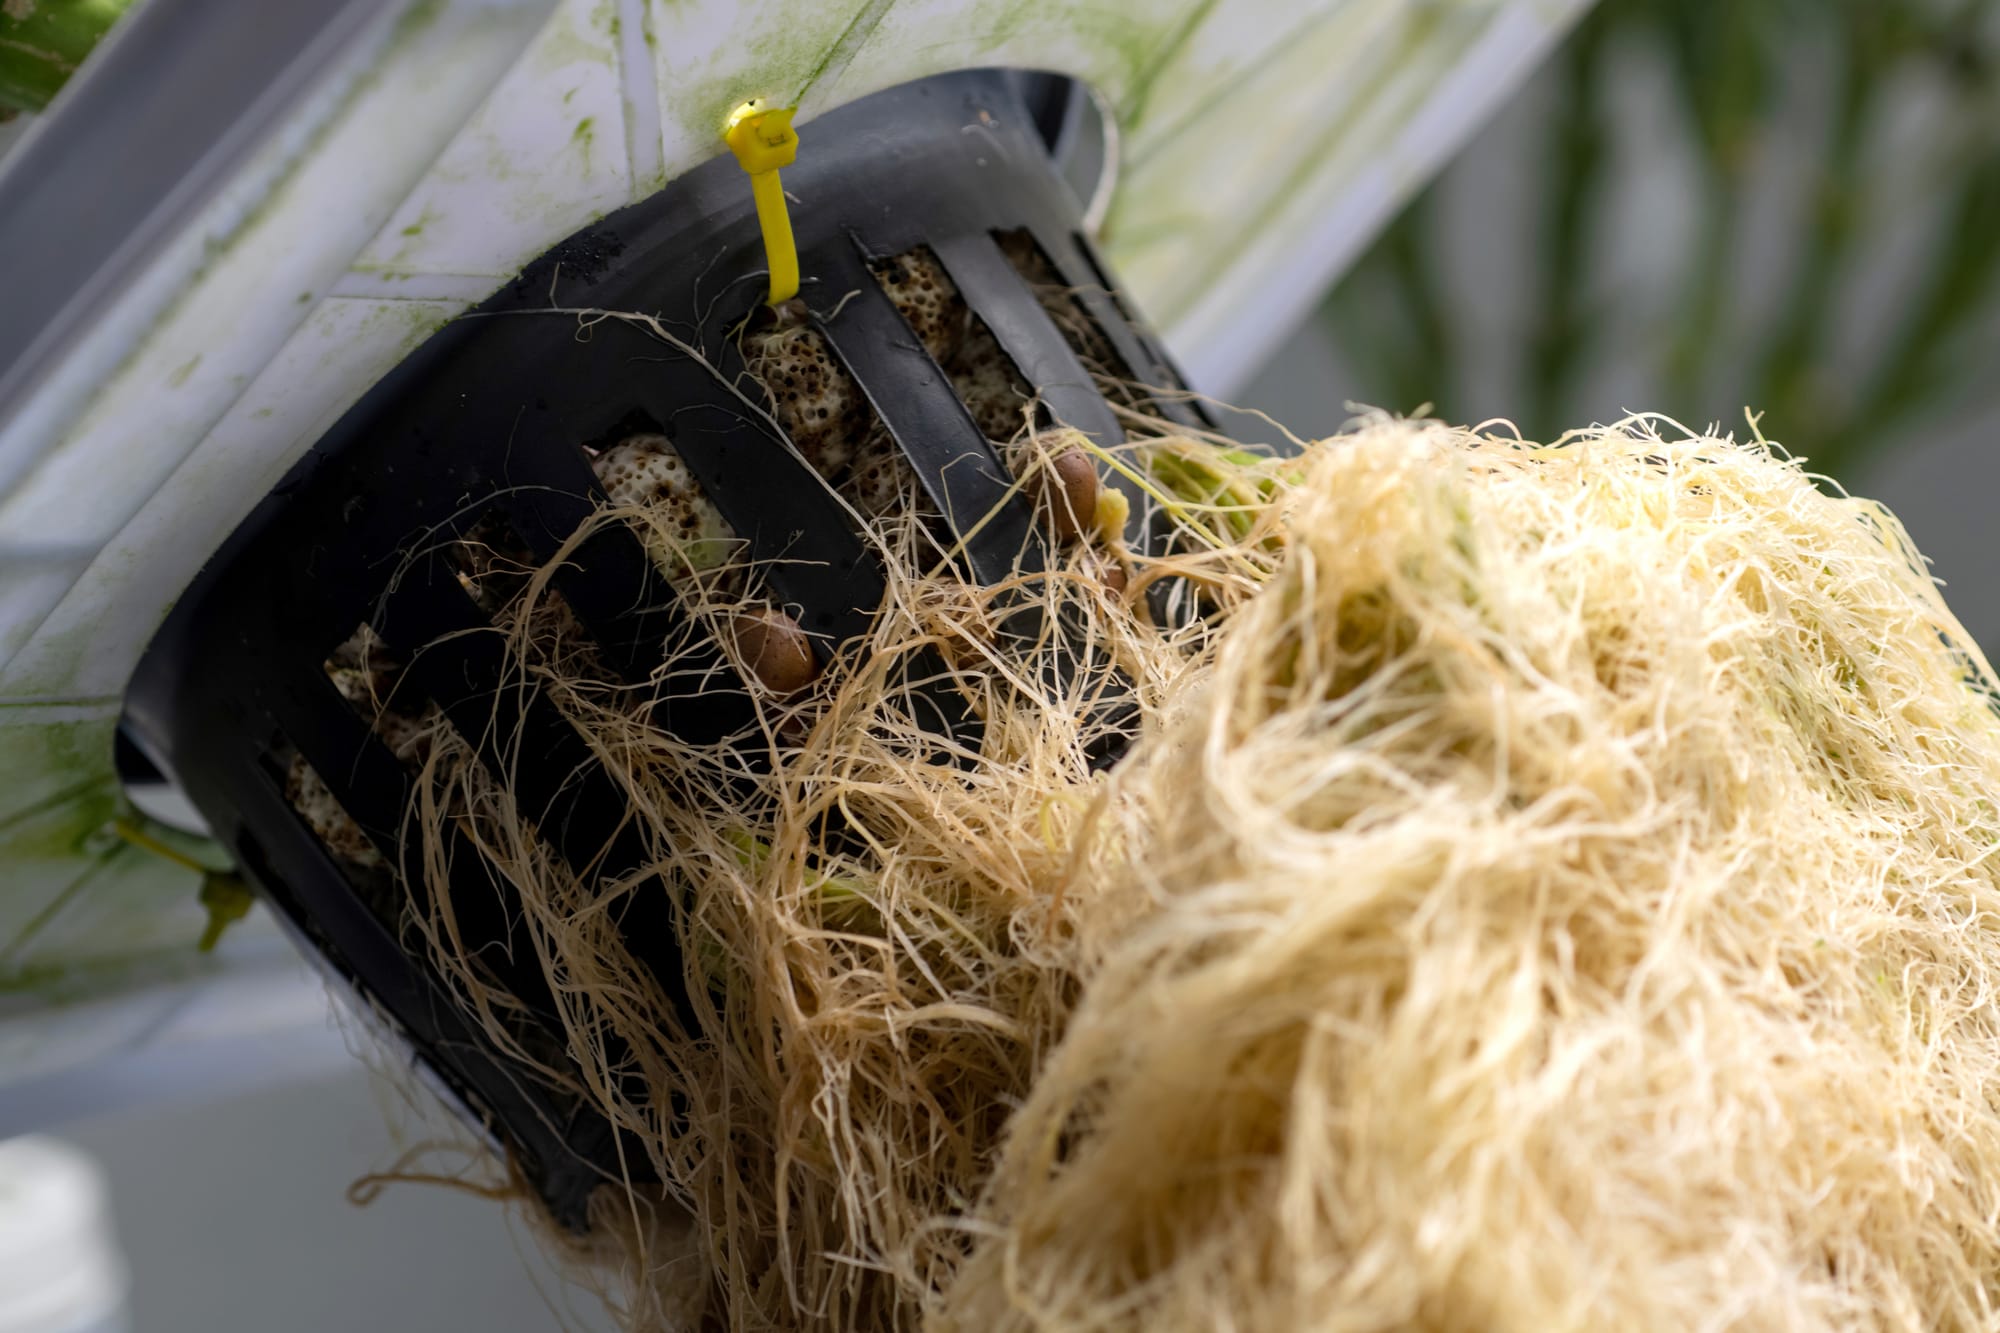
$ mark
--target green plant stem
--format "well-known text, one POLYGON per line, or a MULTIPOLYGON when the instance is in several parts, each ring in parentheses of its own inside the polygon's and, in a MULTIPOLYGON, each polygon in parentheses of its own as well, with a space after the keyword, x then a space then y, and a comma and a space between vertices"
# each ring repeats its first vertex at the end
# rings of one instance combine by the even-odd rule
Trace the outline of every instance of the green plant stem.
POLYGON ((1357 396, 1375 406, 1396 412, 1413 413, 1428 404, 1441 410, 1455 382, 1454 346, 1444 314, 1441 265, 1433 233, 1439 206, 1434 186, 1415 197, 1329 298, 1320 315, 1357 371, 1357 396))
POLYGON ((1758 23, 1761 11, 1757 4, 1688 3, 1680 0, 1641 14, 1647 32, 1658 34, 1672 64, 1686 122, 1704 153, 1700 227, 1681 314, 1666 350, 1666 382, 1677 412, 1691 416, 1704 413, 1735 275, 1744 202, 1760 129, 1771 101, 1772 81, 1758 23))
POLYGON ((1965 357, 1954 345, 1988 306, 2000 268, 2000 136, 1992 128, 1994 58, 1981 38, 1981 28, 1993 7, 1993 0, 1965 0, 1927 26, 1917 20, 1914 40, 1958 98, 1957 121, 1972 128, 1958 152, 1934 243, 1927 250, 1928 265, 1912 286, 1912 296, 1857 407, 1824 452, 1831 463, 1858 456, 1934 398, 1946 395, 1975 368, 1989 367, 1996 348, 1979 349, 1965 357))
POLYGON ((1392 231, 1386 254, 1395 299, 1409 325, 1415 354, 1403 361, 1409 372, 1396 388, 1399 398, 1412 410, 1427 401, 1435 405, 1452 400, 1456 387, 1455 344, 1443 312, 1445 303, 1440 287, 1440 264, 1435 233, 1440 209, 1436 190, 1427 190, 1407 211, 1403 223, 1392 231))
POLYGON ((1811 205, 1813 220, 1759 374, 1763 402, 1789 438, 1803 441, 1818 470, 1826 470, 1825 444, 1836 432, 1849 407, 1834 401, 1835 389, 1824 372, 1840 284, 1856 237, 1867 186, 1861 168, 1870 113, 1892 57, 1872 23, 1852 22, 1843 30, 1844 60, 1833 123, 1811 205))
POLYGON ((1961 176, 1947 204, 1939 238, 1931 250, 1931 263, 1881 365, 1862 399, 1840 430, 1830 435, 1815 455, 1816 465, 1830 472, 1846 467, 1910 415, 1949 390, 1953 373, 1990 373, 1995 348, 1964 358, 1953 358, 1953 344, 1987 308, 2000 275, 2000 149, 1995 149, 1976 167, 1961 176))
POLYGON ((1542 233, 1538 318, 1530 334, 1528 352, 1528 406, 1530 431, 1547 435, 1555 429, 1579 362, 1587 318, 1584 301, 1592 249, 1588 237, 1598 205, 1608 141, 1600 113, 1600 69, 1613 21, 1604 11, 1589 17, 1578 29, 1560 58, 1559 90, 1553 116, 1552 177, 1548 191, 1549 211, 1542 233))

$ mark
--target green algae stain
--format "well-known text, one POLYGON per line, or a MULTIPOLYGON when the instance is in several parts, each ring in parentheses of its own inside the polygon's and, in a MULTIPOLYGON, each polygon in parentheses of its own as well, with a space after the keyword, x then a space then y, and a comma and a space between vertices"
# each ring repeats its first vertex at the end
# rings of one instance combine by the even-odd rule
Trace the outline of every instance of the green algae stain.
POLYGON ((201 353, 196 355, 176 368, 168 374, 167 382, 170 387, 179 388, 186 383, 198 367, 202 359, 201 353))
POLYGON ((616 7, 600 5, 597 13, 590 15, 580 24, 572 20, 565 9, 558 9, 556 17, 537 38, 532 48, 535 68, 543 72, 552 72, 574 64, 600 64, 616 60, 615 21, 605 22, 605 10, 616 7))
MULTIPOLYGON (((17 811, 0 824, 0 863, 20 867, 32 862, 46 864, 75 860, 80 868, 99 859, 101 852, 92 845, 95 838, 119 810, 121 797, 115 777, 107 773, 86 779, 77 786, 61 792, 40 805, 17 811)), ((0 894, 10 891, 0 886, 0 894)))
POLYGON ((446 0, 417 0, 397 19, 391 43, 399 45, 415 39, 434 23, 446 8, 446 0))
MULTIPOLYGON (((32 998, 37 1009, 56 1008, 146 986, 172 985, 219 974, 225 966, 211 955, 201 954, 191 942, 181 947, 153 948, 113 959, 69 960, 37 960, 0 967, 0 999, 32 998)), ((16 1015, 22 1011, 10 1003, 9 1012, 16 1015)))
POLYGON ((363 320, 362 333, 372 341, 380 338, 392 364, 399 362, 432 334, 449 322, 459 311, 459 307, 442 302, 384 301, 363 320))
MULTIPOLYGON (((7 811, 28 798, 20 784, 50 771, 45 758, 28 752, 10 728, 27 723, 27 715, 47 707, 47 699, 73 694, 73 681, 88 655, 99 650, 102 626, 85 620, 35 635, 33 666, 24 666, 18 657, 0 677, 10 698, 0 695, 0 824, 7 811)), ((382 362, 364 379, 370 384, 465 309, 463 303, 421 300, 381 300, 375 304, 353 331, 324 329, 319 337, 360 338, 379 350, 382 362)), ((115 545, 104 550, 88 575, 98 587, 120 587, 118 576, 103 575, 100 567, 109 559, 138 560, 139 553, 115 545)), ((148 635, 165 618, 171 606, 149 604, 120 612, 144 621, 148 635)), ((110 773, 110 721, 106 721, 101 753, 92 757, 92 772, 110 773)), ((302 438, 292 443, 292 453, 273 451, 286 464, 311 442, 302 438)), ((117 700, 78 701, 100 706, 115 717, 117 700)), ((0 893, 4 893, 5 851, 0 851, 0 893)), ((252 417, 265 418, 273 413, 262 409, 252 417)))
POLYGON ((66 704, 0 700, 0 829, 4 829, 11 813, 45 800, 58 791, 75 787, 79 781, 108 775, 112 772, 111 753, 118 707, 116 700, 105 699, 66 704))
MULTIPOLYGON (((112 764, 117 702, 106 700, 90 704, 11 703, 0 709, 0 895, 0 919, 8 923, 0 940, 0 992, 58 1003, 65 991, 78 995, 104 993, 139 955, 150 950, 162 958, 193 955, 200 922, 188 909, 189 872, 123 845, 108 832, 113 820, 130 813, 112 764)), ((175 837, 174 846, 216 864, 227 859, 221 848, 198 839, 175 837)))
MULTIPOLYGON (((117 714, 115 701, 89 707, 17 705, 0 712, 0 867, 37 859, 62 859, 83 854, 87 839, 104 824, 120 797, 112 759, 117 714)), ((0 875, 0 893, 6 892, 6 878, 0 875)))
POLYGON ((577 146, 585 169, 589 168, 590 156, 595 134, 595 117, 584 117, 576 125, 570 141, 577 146))
POLYGON ((743 25, 742 44, 713 65, 710 77, 681 77, 669 91, 670 103, 662 109, 697 143, 712 140, 719 149, 725 120, 733 108, 754 97, 766 97, 788 105, 813 84, 835 50, 873 6, 873 0, 842 5, 802 6, 784 15, 784 22, 743 25))
POLYGON ((440 220, 440 216, 425 206, 414 221, 400 229, 398 234, 404 237, 413 238, 420 237, 430 225, 440 220))
POLYGON ((356 269, 366 267, 370 269, 390 270, 406 262, 419 247, 427 230, 442 219, 440 214, 425 205, 411 222, 398 229, 397 234, 400 239, 396 251, 378 264, 367 265, 355 264, 356 269))

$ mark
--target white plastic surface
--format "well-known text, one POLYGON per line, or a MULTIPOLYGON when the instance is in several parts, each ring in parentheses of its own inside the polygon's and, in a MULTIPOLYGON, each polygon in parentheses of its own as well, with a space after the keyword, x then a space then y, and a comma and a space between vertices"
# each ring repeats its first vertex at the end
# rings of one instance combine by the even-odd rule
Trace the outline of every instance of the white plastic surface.
POLYGON ((204 558, 311 442, 407 351, 555 242, 714 154, 726 109, 754 95, 800 104, 802 153, 812 152, 813 116, 881 88, 947 69, 996 64, 1059 70, 1088 81, 1117 119, 1123 163, 1102 239, 1139 305, 1162 329, 1199 387, 1226 395, 1398 204, 1508 90, 1588 0, 560 0, 487 0, 412 2, 285 124, 195 227, 161 253, 124 300, 106 308, 79 351, 0 436, 0 1049, 34 1051, 36 1069, 103 1054, 59 1023, 53 1001, 148 995, 214 968, 190 951, 202 925, 193 876, 102 836, 117 799, 109 752, 119 697, 145 643, 204 558))
POLYGON ((101 1333, 121 1326, 127 1277, 111 1228, 104 1179, 90 1158, 58 1140, 32 1136, 0 1141, 0 1333, 101 1333))

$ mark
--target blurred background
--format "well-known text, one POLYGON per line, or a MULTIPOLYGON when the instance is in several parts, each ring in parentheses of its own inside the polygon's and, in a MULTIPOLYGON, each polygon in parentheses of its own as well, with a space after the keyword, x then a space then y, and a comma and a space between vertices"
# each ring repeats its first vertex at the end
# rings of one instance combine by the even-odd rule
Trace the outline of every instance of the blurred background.
POLYGON ((2000 4, 1989 0, 1599 0, 1556 55, 1381 236, 1240 398, 1307 435, 1336 429, 1352 402, 1466 422, 1505 417, 1534 439, 1641 410, 1745 434, 1747 410, 1760 413, 1763 432, 1851 490, 1888 502, 1935 563, 1952 606, 1990 655, 2000 651, 2000 600, 1987 509, 2000 478, 2000 198, 2000 4))
MULTIPOLYGON (((2000 650, 2000 593, 1987 514, 2000 479, 2000 33, 2000 0, 1601 0, 1550 61, 1353 266, 1238 400, 1311 435, 1335 431, 1357 403, 1469 422, 1502 416, 1535 438, 1642 409, 1742 433, 1753 409, 1766 433, 1848 488, 1888 501, 1935 562, 1953 607, 1990 653, 2000 650)), ((288 1082, 232 1097, 187 1097, 59 1126, 108 1172, 114 1226, 133 1275, 131 1319, 145 1333, 250 1329, 531 1329, 602 1326, 584 1299, 562 1297, 489 1203, 445 1191, 405 1186, 363 1213, 346 1202, 347 1183, 389 1157, 380 1091, 329 1030, 288 1082)))

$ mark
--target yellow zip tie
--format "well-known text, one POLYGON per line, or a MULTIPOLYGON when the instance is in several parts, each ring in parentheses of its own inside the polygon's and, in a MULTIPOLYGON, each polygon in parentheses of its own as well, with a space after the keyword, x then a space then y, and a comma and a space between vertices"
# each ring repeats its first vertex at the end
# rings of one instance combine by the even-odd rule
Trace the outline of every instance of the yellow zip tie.
POLYGON ((755 206, 764 241, 770 275, 769 304, 776 305, 797 295, 799 288, 799 268, 795 242, 778 170, 794 162, 799 141, 791 123, 796 108, 768 108, 759 99, 743 104, 731 114, 723 137, 750 178, 755 206))

